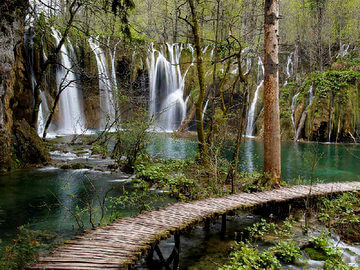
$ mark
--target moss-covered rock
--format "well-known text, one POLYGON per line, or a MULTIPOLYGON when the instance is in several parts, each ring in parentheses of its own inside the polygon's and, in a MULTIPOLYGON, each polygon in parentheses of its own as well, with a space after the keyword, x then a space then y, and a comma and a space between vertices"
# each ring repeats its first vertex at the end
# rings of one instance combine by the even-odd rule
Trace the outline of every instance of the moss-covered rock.
POLYGON ((11 159, 12 154, 11 151, 10 143, 10 139, 7 133, 3 130, 1 130, 0 133, 0 173, 6 172, 10 170, 12 166, 10 165, 12 164, 11 159))
POLYGON ((18 121, 14 124, 13 133, 12 144, 14 149, 14 153, 17 158, 22 166, 38 164, 47 164, 50 160, 50 156, 47 148, 45 144, 39 137, 34 129, 24 120, 18 121))

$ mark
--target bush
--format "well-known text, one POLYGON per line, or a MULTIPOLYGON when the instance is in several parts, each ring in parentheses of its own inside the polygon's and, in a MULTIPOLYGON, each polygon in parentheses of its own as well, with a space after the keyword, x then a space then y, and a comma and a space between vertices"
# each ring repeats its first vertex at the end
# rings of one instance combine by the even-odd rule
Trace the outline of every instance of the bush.
POLYGON ((125 172, 130 173, 134 173, 134 167, 138 160, 141 155, 147 155, 147 147, 149 143, 149 136, 147 131, 151 124, 146 120, 145 116, 141 114, 137 114, 133 120, 129 121, 122 121, 122 129, 116 132, 116 143, 112 153, 112 156, 125 172))
POLYGON ((35 232, 31 231, 25 227, 22 226, 18 228, 19 232, 16 239, 13 240, 13 245, 6 246, 4 251, 2 252, 0 260, 0 269, 5 269, 9 270, 16 269, 22 269, 28 264, 33 262, 37 259, 39 250, 41 246, 37 240, 35 232))
POLYGON ((279 261, 272 252, 265 250, 261 252, 257 249, 248 244, 245 244, 241 242, 235 245, 236 250, 230 254, 230 263, 218 269, 221 270, 259 270, 268 269, 266 270, 278 269, 281 265, 279 261))
POLYGON ((271 250, 279 260, 285 263, 290 264, 288 263, 293 263, 297 260, 302 257, 300 248, 297 245, 295 241, 291 240, 292 241, 282 241, 275 245, 271 250))

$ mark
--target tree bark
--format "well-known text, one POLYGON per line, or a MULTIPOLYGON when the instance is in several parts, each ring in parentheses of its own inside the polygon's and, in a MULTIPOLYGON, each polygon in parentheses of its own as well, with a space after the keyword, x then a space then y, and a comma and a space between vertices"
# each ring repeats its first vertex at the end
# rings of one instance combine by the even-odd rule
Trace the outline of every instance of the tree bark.
POLYGON ((199 151, 200 159, 203 164, 206 164, 207 156, 207 148, 205 136, 204 125, 202 114, 203 110, 203 104, 206 90, 205 86, 204 77, 204 71, 202 59, 202 52, 200 36, 198 21, 197 14, 195 7, 194 0, 188 0, 189 5, 192 16, 192 23, 193 21, 192 29, 195 43, 197 63, 197 68, 199 84, 199 93, 198 98, 196 102, 196 113, 197 131, 199 151))
POLYGON ((265 12, 264 33, 265 37, 264 42, 264 63, 265 67, 264 88, 264 99, 265 103, 264 108, 265 115, 264 122, 264 171, 270 179, 274 179, 276 184, 280 183, 281 175, 281 146, 280 123, 279 96, 279 13, 279 0, 265 0, 265 12))

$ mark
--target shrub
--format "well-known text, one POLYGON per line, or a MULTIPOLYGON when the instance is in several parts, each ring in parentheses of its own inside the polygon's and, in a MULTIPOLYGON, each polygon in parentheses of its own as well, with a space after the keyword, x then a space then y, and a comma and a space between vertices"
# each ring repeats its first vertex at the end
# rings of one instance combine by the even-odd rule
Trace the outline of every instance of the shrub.
POLYGON ((298 259, 302 257, 300 248, 297 245, 295 241, 291 240, 292 241, 282 241, 275 245, 271 250, 279 260, 285 263, 290 264, 288 263, 293 263, 298 259))
POLYGON ((272 252, 265 250, 261 252, 257 249, 248 244, 247 244, 241 242, 235 245, 236 250, 230 254, 230 263, 218 269, 221 270, 259 270, 268 269, 266 270, 278 269, 281 265, 279 261, 272 252))
POLYGON ((13 240, 13 245, 6 246, 4 252, 2 252, 0 260, 0 269, 5 269, 9 270, 16 269, 22 269, 28 264, 35 261, 38 255, 39 250, 41 246, 37 240, 35 232, 31 231, 25 227, 22 226, 18 228, 19 232, 16 239, 13 240))

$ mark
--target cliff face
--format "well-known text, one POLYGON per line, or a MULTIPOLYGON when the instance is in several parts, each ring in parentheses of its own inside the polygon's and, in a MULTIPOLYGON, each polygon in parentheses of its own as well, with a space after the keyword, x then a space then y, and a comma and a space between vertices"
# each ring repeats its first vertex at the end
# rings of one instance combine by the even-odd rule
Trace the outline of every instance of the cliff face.
MULTIPOLYGON (((0 111, 0 172, 8 170, 16 166, 21 166, 25 164, 33 163, 32 160, 25 160, 17 164, 16 148, 17 142, 16 136, 14 136, 16 128, 16 123, 23 120, 27 122, 31 119, 33 104, 31 82, 28 76, 24 54, 24 25, 29 3, 23 0, 3 0, 0 5, 0 12, 1 16, 0 21, 0 111)), ((30 138, 22 138, 26 141, 34 141, 30 138)), ((41 141, 39 147, 43 147, 41 141)), ((31 153, 28 157, 32 158, 31 153)))

